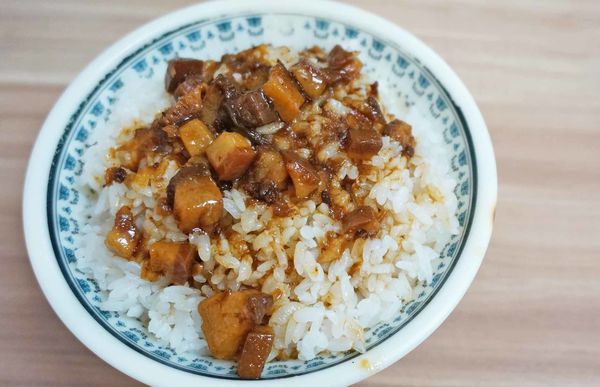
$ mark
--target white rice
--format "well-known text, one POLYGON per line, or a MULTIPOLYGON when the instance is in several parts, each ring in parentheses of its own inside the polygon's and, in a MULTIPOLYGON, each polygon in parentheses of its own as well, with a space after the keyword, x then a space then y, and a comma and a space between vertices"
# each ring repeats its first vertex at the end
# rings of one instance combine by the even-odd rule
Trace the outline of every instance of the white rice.
MULTIPOLYGON (((296 356, 303 360, 310 359, 323 351, 365 350, 364 330, 394 317, 403 305, 415 297, 414 288, 419 281, 431 281, 433 273, 432 261, 437 258, 452 234, 457 233, 455 181, 449 172, 449 161, 440 136, 428 127, 428 122, 415 111, 410 111, 403 119, 412 125, 417 144, 414 157, 409 160, 400 156, 402 145, 384 136, 382 150, 369 161, 377 171, 366 177, 360 177, 370 189, 366 200, 370 204, 388 210, 376 238, 356 241, 338 260, 327 264, 318 263, 319 243, 329 231, 340 231, 340 223, 330 217, 328 205, 305 201, 292 217, 276 219, 266 205, 245 206, 246 193, 233 189, 224 193, 224 209, 236 220, 232 230, 252 248, 252 253, 236 251, 226 238, 212 242, 203 232, 185 236, 177 228, 172 218, 153 213, 154 201, 151 187, 140 187, 129 190, 121 183, 102 188, 98 178, 109 164, 105 151, 117 141, 121 129, 135 121, 150 123, 155 113, 171 103, 158 81, 151 81, 144 93, 136 92, 135 99, 144 110, 120 103, 109 121, 110 133, 97 138, 98 144, 86 154, 85 188, 98 194, 91 195, 96 203, 89 208, 90 221, 84 228, 82 255, 77 262, 77 268, 94 278, 106 296, 101 308, 141 320, 161 344, 169 346, 179 353, 206 354, 206 343, 202 336, 200 317, 197 312, 198 302, 218 290, 260 287, 264 293, 279 293, 270 323, 276 334, 272 355, 296 356), (147 207, 146 218, 140 225, 151 240, 168 239, 178 241, 187 239, 198 248, 199 258, 213 275, 208 279, 201 274, 195 276, 196 286, 166 286, 165 280, 150 282, 140 279, 140 265, 111 255, 103 243, 110 229, 116 212, 123 205, 130 205, 136 215, 147 207), (285 274, 289 261, 294 263, 293 275, 285 274), (253 271, 252 259, 259 260, 253 271), (151 219, 163 224, 158 228, 151 219)), ((358 169, 348 159, 338 173, 355 180, 358 176, 358 169)), ((339 157, 339 148, 331 146, 319 152, 319 159, 339 157)), ((332 99, 323 107, 344 115, 347 107, 332 99)), ((169 168, 162 179, 167 182, 176 170, 169 168)), ((278 127, 262 127, 264 133, 273 133, 278 127)), ((393 100, 384 99, 383 104, 393 106, 393 100)))

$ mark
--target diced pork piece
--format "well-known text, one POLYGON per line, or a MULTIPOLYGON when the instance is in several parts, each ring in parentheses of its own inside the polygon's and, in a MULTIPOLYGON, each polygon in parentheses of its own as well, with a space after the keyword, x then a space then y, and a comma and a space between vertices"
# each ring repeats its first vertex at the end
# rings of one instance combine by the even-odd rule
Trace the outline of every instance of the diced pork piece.
POLYGON ((182 285, 186 283, 190 277, 192 272, 192 267, 195 261, 196 253, 196 248, 192 245, 188 243, 179 243, 162 240, 151 245, 149 255, 150 255, 149 268, 152 272, 160 274, 169 278, 172 283, 182 285))
POLYGON ((130 175, 127 180, 127 184, 130 184, 142 188, 148 187, 153 182, 157 182, 162 181, 162 177, 168 166, 170 162, 170 159, 165 157, 160 162, 150 165, 146 165, 138 169, 137 173, 130 175))
POLYGON ((275 184, 271 181, 264 182, 251 182, 244 185, 244 187, 249 195, 254 198, 258 200, 262 201, 268 204, 274 204, 279 197, 280 193, 275 184))
POLYGON ((206 150, 207 157, 212 167, 217 173, 220 180, 232 180, 241 176, 248 169, 255 157, 255 152, 248 140, 240 134, 231 132, 222 132, 216 140, 209 145, 206 150))
POLYGON ((270 73, 271 65, 267 65, 259 64, 251 73, 246 73, 240 83, 242 87, 246 90, 252 91, 261 88, 263 84, 267 81, 270 73))
POLYGON ((192 165, 194 166, 184 167, 171 179, 167 188, 167 203, 173 209, 173 213, 178 226, 181 231, 188 234, 198 227, 208 232, 212 230, 214 226, 221 218, 223 211, 223 198, 220 190, 209 175, 209 172, 204 165, 192 165))
POLYGON ((344 147, 348 155, 352 158, 360 160, 364 160, 369 159, 373 156, 378 153, 382 146, 382 138, 380 134, 373 129, 369 128, 360 129, 356 128, 349 128, 345 141, 344 147))
POLYGON ((207 87, 206 92, 200 112, 200 119, 208 125, 216 129, 221 126, 223 119, 227 114, 224 109, 220 109, 223 98, 223 94, 220 88, 216 84, 212 83, 207 87))
POLYGON ((328 81, 331 84, 341 81, 348 82, 359 77, 362 65, 355 52, 350 52, 345 50, 337 44, 330 52, 328 56, 328 67, 326 70, 328 81))
POLYGON ((376 234, 379 230, 379 223, 376 210, 369 206, 362 206, 344 215, 342 222, 342 228, 345 233, 353 234, 358 231, 361 230, 370 235, 376 234))
POLYGON ((153 128, 140 128, 135 130, 133 138, 116 149, 116 154, 123 167, 136 172, 140 163, 147 155, 154 154, 167 154, 171 148, 169 143, 167 134, 159 128, 151 127, 153 128))
POLYGON ((150 259, 146 259, 142 261, 140 273, 140 278, 141 278, 147 281, 153 282, 157 281, 161 278, 161 274, 157 272, 152 271, 150 267, 150 259))
POLYGON ((264 317, 272 305, 272 297, 255 290, 244 290, 235 292, 227 291, 218 293, 202 301, 199 305, 198 310, 202 320, 202 330, 207 341, 211 354, 218 359, 234 359, 238 354, 247 336, 256 326, 261 324, 264 317))
POLYGON ((343 100, 344 104, 354 109, 366 117, 367 117, 371 124, 380 124, 385 125, 385 118, 382 111, 378 101, 375 97, 370 96, 364 101, 348 98, 343 100))
POLYGON ((237 371, 239 376, 244 379, 259 379, 265 364, 273 346, 274 338, 274 333, 271 327, 267 326, 259 326, 250 332, 246 337, 238 363, 237 371))
POLYGON ((240 93, 239 87, 231 77, 221 74, 216 77, 212 83, 221 91, 223 98, 227 99, 231 99, 240 93))
POLYGON ((282 156, 280 152, 271 146, 259 146, 257 152, 257 156, 251 169, 251 180, 257 182, 273 182, 276 188, 280 190, 285 189, 287 185, 288 173, 282 156))
POLYGON ((377 98, 379 95, 379 85, 378 81, 376 81, 370 85, 369 88, 369 93, 368 91, 369 96, 371 96, 377 98))
POLYGON ((112 184, 114 182, 118 183, 122 183, 126 179, 127 175, 127 171, 124 168, 120 167, 111 167, 106 169, 105 174, 105 179, 104 186, 108 186, 112 184))
POLYGON ((260 325, 264 323, 265 317, 273 305, 273 299, 271 295, 266 294, 259 292, 249 290, 245 292, 250 292, 250 294, 243 296, 246 297, 247 318, 248 316, 256 325, 260 325))
POLYGON ((385 124, 385 118, 380 105, 376 98, 373 96, 369 96, 366 101, 366 104, 369 108, 361 112, 366 115, 374 122, 381 123, 385 124))
POLYGON ((154 212, 163 217, 167 216, 171 214, 172 210, 171 206, 168 204, 167 199, 163 197, 163 198, 158 199, 154 208, 154 212))
POLYGON ((173 93, 174 97, 178 99, 187 94, 191 92, 195 89, 200 86, 207 87, 207 81, 204 76, 198 75, 190 75, 177 87, 173 93))
POLYGON ((326 263, 334 261, 340 258, 344 250, 346 244, 346 240, 344 237, 335 235, 328 235, 326 240, 321 250, 318 260, 319 263, 326 263))
POLYGON ((142 232, 137 228, 133 214, 131 210, 128 206, 123 206, 117 211, 114 222, 114 225, 107 235, 105 242, 106 246, 114 253, 119 256, 128 259, 132 258, 136 252, 139 245, 142 239, 142 232))
POLYGON ((273 216, 278 217, 284 217, 292 215, 294 213, 294 209, 289 206, 288 203, 281 201, 277 201, 271 205, 273 216))
POLYGON ((268 81, 263 86, 264 94, 272 100, 274 106, 282 120, 289 123, 294 120, 300 111, 300 108, 304 102, 304 98, 298 89, 294 80, 284 66, 280 62, 272 67, 268 81))
POLYGON ((321 193, 321 201, 329 206, 331 206, 332 202, 331 196, 328 190, 323 190, 321 193))
POLYGON ((297 149, 306 148, 310 146, 309 141, 304 137, 300 135, 296 134, 292 128, 288 126, 281 129, 272 135, 271 140, 272 145, 277 149, 281 151, 288 150, 293 150, 297 149))
POLYGON ((235 54, 225 54, 221 59, 222 64, 226 66, 232 73, 237 73, 243 76, 253 73, 265 65, 266 63, 263 59, 268 50, 268 45, 262 44, 239 52, 235 54))
POLYGON ((298 198, 306 198, 319 187, 320 179, 317 171, 311 163, 297 154, 291 151, 285 151, 283 154, 286 168, 290 176, 295 189, 295 193, 298 198))
POLYGON ((412 134, 412 127, 407 123, 401 120, 395 119, 387 124, 384 128, 383 133, 384 135, 388 136, 397 141, 402 145, 402 151, 403 155, 409 158, 414 155, 414 149, 416 145, 415 139, 412 134))
MULTIPOLYGON (((169 61, 165 75, 165 88, 167 92, 172 93, 183 83, 190 77, 194 77, 194 82, 197 85, 202 82, 207 82, 211 80, 216 68, 216 62, 210 60, 206 61, 184 58, 177 58, 169 61)), ((182 95, 187 93, 181 91, 177 94, 182 95)))
POLYGON ((204 154, 206 149, 214 139, 214 136, 211 130, 199 119, 192 119, 179 128, 179 136, 190 156, 196 156, 204 154))
POLYGON ((254 128, 274 122, 278 119, 278 115, 264 94, 262 90, 259 89, 238 95, 226 101, 225 105, 232 121, 236 126, 248 128, 254 128))
POLYGON ((161 126, 174 125, 176 126, 192 118, 199 117, 201 114, 202 105, 203 101, 203 97, 206 92, 206 86, 203 84, 198 86, 186 94, 180 97, 175 103, 175 104, 164 112, 159 122, 161 126))
POLYGON ((322 95, 327 88, 326 75, 318 68, 306 60, 302 60, 291 68, 291 71, 294 77, 301 86, 303 90, 310 98, 315 99, 322 95))

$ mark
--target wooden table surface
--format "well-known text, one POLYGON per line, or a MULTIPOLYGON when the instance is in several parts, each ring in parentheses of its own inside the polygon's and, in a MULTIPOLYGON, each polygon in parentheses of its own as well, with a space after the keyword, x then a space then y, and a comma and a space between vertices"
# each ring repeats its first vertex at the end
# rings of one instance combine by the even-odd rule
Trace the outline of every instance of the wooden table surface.
MULTIPOLYGON (((388 18, 416 34, 449 62, 473 93, 489 126, 496 152, 499 181, 499 198, 494 235, 483 265, 472 287, 452 315, 428 340, 402 360, 360 384, 364 386, 600 385, 600 1, 550 0, 375 1, 355 0, 356 4, 388 18)), ((29 152, 43 120, 64 88, 99 52, 131 30, 156 17, 187 4, 186 0, 36 1, 0 0, 0 331, 0 386, 72 385, 77 386, 130 386, 139 384, 107 365, 78 342, 55 316, 36 283, 27 258, 21 228, 21 205, 22 185, 29 152)))

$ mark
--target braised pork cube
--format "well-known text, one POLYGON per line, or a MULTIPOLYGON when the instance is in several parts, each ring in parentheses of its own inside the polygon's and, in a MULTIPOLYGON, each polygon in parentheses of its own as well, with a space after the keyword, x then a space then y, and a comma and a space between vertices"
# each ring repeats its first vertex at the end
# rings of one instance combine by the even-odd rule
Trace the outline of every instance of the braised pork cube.
POLYGON ((202 121, 212 128, 221 131, 229 128, 232 124, 230 117, 224 102, 231 100, 240 93, 234 80, 220 73, 207 87, 200 112, 200 117, 202 121))
POLYGON ((226 54, 222 56, 221 63, 229 69, 233 73, 238 73, 244 78, 250 74, 254 73, 267 63, 262 59, 269 50, 268 45, 262 44, 239 52, 234 54, 226 54))
POLYGON ((373 156, 378 153, 382 146, 382 137, 378 132, 370 128, 350 128, 347 133, 344 146, 345 150, 350 157, 354 159, 363 160, 369 159, 373 156))
MULTIPOLYGON (((165 88, 167 92, 172 93, 183 83, 189 78, 194 77, 196 81, 202 81, 206 82, 210 81, 216 69, 216 62, 212 61, 204 61, 195 59, 181 58, 169 60, 165 76, 165 88)), ((180 95, 187 94, 185 93, 180 93, 180 95)))
POLYGON ((196 253, 196 248, 192 245, 188 243, 178 243, 163 240, 154 243, 150 248, 149 268, 152 272, 168 277, 172 283, 182 285, 186 283, 192 274, 192 267, 195 261, 196 253))
POLYGON ((202 319, 202 330, 206 339, 211 354, 217 359, 234 359, 238 354, 248 334, 258 325, 262 324, 262 320, 272 305, 272 297, 255 290, 244 290, 235 292, 227 291, 218 293, 202 301, 197 308, 202 319))
POLYGON ((256 90, 260 88, 268 79, 270 72, 271 65, 260 64, 249 73, 244 74, 242 81, 240 83, 243 88, 247 90, 256 90))
POLYGON ((272 67, 268 81, 263 86, 264 94, 271 99, 276 110, 283 121, 288 122, 293 121, 300 112, 300 108, 304 102, 304 98, 298 89, 294 80, 283 65, 279 63, 272 67))
POLYGON ((188 235, 194 229, 199 228, 209 232, 220 219, 223 212, 223 198, 220 190, 210 176, 207 169, 204 165, 199 164, 181 168, 179 172, 171 179, 167 188, 167 204, 173 209, 173 213, 179 229, 188 235))
POLYGON ((236 126, 248 128, 253 128, 268 124, 277 120, 278 116, 276 112, 269 102, 262 90, 258 89, 247 93, 240 94, 226 101, 225 105, 232 121, 236 126))
POLYGON ((287 184, 288 173, 282 156, 280 152, 271 146, 259 146, 257 152, 257 156, 251 170, 251 180, 257 182, 272 182, 278 190, 282 190, 286 188, 287 184))
POLYGON ((317 170, 314 167, 309 161, 301 157, 297 154, 291 151, 286 151, 282 153, 287 171, 291 178, 294 187, 295 193, 298 198, 306 198, 318 188, 320 180, 317 170))
POLYGON ((127 206, 123 206, 117 211, 112 229, 108 232, 105 242, 106 246, 114 253, 119 256, 128 259, 132 258, 136 252, 142 238, 142 233, 135 224, 135 220, 131 209, 127 206))
POLYGON ((319 263, 326 263, 331 262, 340 258, 343 252, 346 245, 346 239, 343 237, 335 235, 327 235, 327 239, 322 247, 318 260, 319 263))
POLYGON ((223 94, 220 88, 216 84, 212 83, 207 87, 206 92, 200 112, 199 118, 208 125, 214 128, 219 128, 227 115, 225 110, 220 108, 223 100, 223 94))
POLYGON ((343 100, 344 104, 354 109, 369 119, 372 124, 380 124, 385 125, 385 118, 382 111, 378 101, 375 97, 369 96, 365 101, 348 98, 343 100))
POLYGON ((167 134, 159 128, 140 128, 135 130, 133 138, 116 149, 116 154, 123 167, 136 172, 140 163, 147 155, 154 154, 165 154, 170 151, 170 147, 167 134))
POLYGON ((244 185, 244 187, 249 195, 253 198, 264 202, 268 204, 275 204, 280 196, 280 192, 272 181, 268 181, 266 182, 254 182, 244 185))
POLYGON ((385 124, 385 118, 380 105, 376 98, 373 96, 369 96, 366 101, 368 108, 365 112, 364 110, 362 114, 366 114, 373 122, 381 123, 385 124))
POLYGON ((161 126, 174 125, 176 126, 192 118, 198 117, 200 116, 203 102, 203 97, 206 92, 206 86, 203 84, 196 87, 188 93, 180 97, 175 103, 175 104, 164 112, 159 122, 161 126))
POLYGON ((237 133, 229 132, 222 132, 219 137, 206 148, 206 155, 211 165, 216 172, 220 180, 232 180, 241 176, 250 166, 255 156, 255 152, 250 143, 245 137, 237 133))
POLYGON ((352 234, 360 230, 365 232, 370 235, 373 235, 377 233, 379 229, 379 223, 376 210, 369 206, 362 206, 344 215, 342 222, 342 228, 345 233, 352 234))
MULTIPOLYGON (((178 86, 173 93, 173 96, 178 99, 187 94, 191 92, 199 86, 206 86, 208 81, 206 76, 200 75, 190 75, 178 86)), ((212 73, 210 76, 212 77, 212 73)))
POLYGON ((359 77, 362 65, 355 52, 350 52, 345 50, 337 44, 330 52, 327 59, 328 65, 326 71, 328 83, 332 84, 341 81, 348 82, 359 77))
POLYGON ((190 155, 191 156, 203 155, 206 149, 214 139, 214 136, 211 130, 199 119, 192 119, 179 128, 179 136, 182 141, 185 148, 190 155))
POLYGON ((266 362, 273 346, 274 338, 274 333, 271 327, 267 326, 259 326, 247 334, 238 363, 237 371, 239 376, 244 379, 259 379, 266 362))
POLYGON ((322 71, 305 59, 290 68, 294 77, 301 86, 303 90, 310 98, 315 99, 322 95, 327 87, 327 84, 325 80, 326 76, 322 71))
POLYGON ((414 150, 416 143, 414 138, 412 134, 412 127, 407 123, 401 120, 395 119, 387 124, 384 128, 383 133, 384 135, 388 136, 397 141, 402 145, 402 154, 410 159, 414 154, 414 150))
POLYGON ((105 174, 105 181, 104 186, 108 186, 112 184, 114 182, 118 183, 122 183, 126 179, 127 175, 127 171, 124 168, 120 167, 111 167, 106 169, 105 174))

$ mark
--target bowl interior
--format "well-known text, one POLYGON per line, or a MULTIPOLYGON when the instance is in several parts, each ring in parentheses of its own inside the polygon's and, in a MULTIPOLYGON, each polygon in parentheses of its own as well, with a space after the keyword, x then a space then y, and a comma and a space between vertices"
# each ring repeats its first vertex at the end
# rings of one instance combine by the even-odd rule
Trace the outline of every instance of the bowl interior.
MULTIPOLYGON (((63 135, 55 154, 47 195, 49 228, 56 258, 67 282, 81 303, 104 328, 126 345, 157 361, 188 372, 222 378, 237 378, 234 363, 188 353, 180 354, 158 343, 139 320, 103 310, 100 306, 105 297, 95 281, 76 268, 76 262, 84 252, 85 241, 80 231, 85 221, 83 214, 91 202, 81 190, 86 152, 95 145, 95 138, 106 131, 110 123, 114 123, 124 103, 135 104, 135 100, 123 99, 124 94, 151 92, 150 88, 162 88, 162 79, 168 60, 176 56, 218 59, 222 55, 263 43, 288 46, 299 50, 316 44, 328 49, 339 43, 347 49, 360 51, 366 73, 384 87, 387 95, 400 102, 395 105, 386 104, 387 108, 402 118, 409 109, 415 109, 430 122, 430 129, 442 133, 445 147, 450 155, 449 161, 457 182, 455 192, 458 199, 457 216, 461 231, 451 239, 435 263, 433 281, 418 286, 417 296, 389 321, 381 323, 366 332, 367 349, 376 346, 399 330, 420 312, 444 282, 459 257, 469 231, 475 200, 475 158, 469 130, 459 108, 453 102, 444 88, 420 61, 395 43, 386 41, 358 28, 323 18, 292 14, 248 14, 206 19, 180 27, 161 36, 152 37, 129 53, 117 67, 109 69, 76 109, 63 131, 63 135)), ((263 378, 276 378, 312 372, 345 361, 357 355, 353 351, 340 355, 321 355, 309 361, 284 361, 268 363, 263 374, 263 378)))

